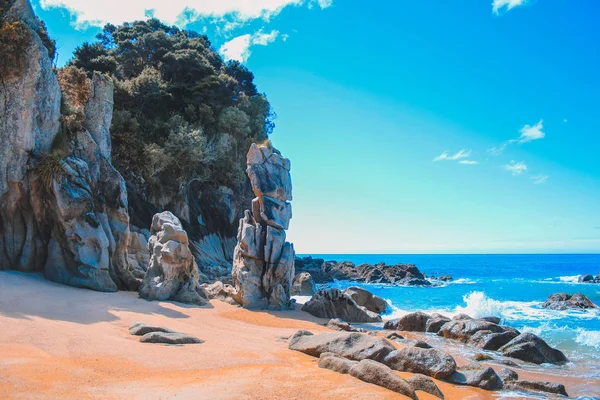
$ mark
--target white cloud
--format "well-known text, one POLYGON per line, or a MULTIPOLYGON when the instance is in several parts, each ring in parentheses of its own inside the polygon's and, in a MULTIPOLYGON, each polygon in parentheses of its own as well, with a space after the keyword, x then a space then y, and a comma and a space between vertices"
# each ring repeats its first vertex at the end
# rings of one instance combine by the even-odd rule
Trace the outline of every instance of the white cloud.
POLYGON ((545 133, 543 131, 543 120, 541 120, 533 126, 527 125, 523 126, 520 131, 521 134, 518 140, 518 143, 526 143, 535 140, 541 139, 545 137, 545 133))
POLYGON ((470 160, 461 160, 460 159, 459 164, 470 165, 476 165, 480 163, 478 161, 470 160))
POLYGON ((225 60, 236 60, 241 62, 245 62, 251 54, 250 46, 257 45, 266 46, 276 40, 280 32, 274 30, 269 33, 264 33, 260 30, 254 34, 247 34, 239 36, 225 43, 220 47, 219 52, 225 60))
POLYGON ((543 124, 543 120, 541 120, 533 126, 526 124, 519 130, 520 134, 519 138, 509 140, 496 147, 491 148, 486 151, 494 156, 499 156, 510 144, 515 143, 521 144, 544 138, 545 134, 543 124))
POLYGON ((285 43, 288 40, 289 36, 289 34, 283 34, 282 33, 281 38, 285 43))
POLYGON ((548 180, 549 176, 545 175, 535 175, 537 176, 532 176, 531 179, 532 179, 534 184, 542 184, 546 182, 548 180))
POLYGON ((53 8, 66 8, 74 18, 74 25, 80 27, 91 26, 102 26, 107 23, 119 24, 136 20, 145 20, 150 13, 165 23, 183 25, 205 17, 220 19, 227 16, 232 17, 238 22, 242 22, 260 19, 266 20, 279 14, 285 7, 292 6, 311 5, 316 2, 320 8, 326 8, 332 5, 333 0, 171 0, 167 1, 161 0, 104 0, 100 1, 86 0, 40 0, 41 7, 46 10, 53 8))
POLYGON ((526 3, 528 1, 526 0, 493 0, 492 3, 493 13, 498 15, 500 11, 503 7, 504 8, 508 11, 515 7, 520 6, 526 3))
POLYGON ((516 162, 513 160, 508 164, 506 164, 502 167, 506 170, 510 172, 514 175, 520 175, 527 171, 527 165, 523 162, 516 162))
POLYGON ((433 159, 434 162, 441 161, 446 161, 444 160, 453 161, 458 160, 469 157, 471 153, 471 150, 461 149, 460 151, 455 154, 451 156, 449 155, 448 151, 444 151, 441 155, 433 159))

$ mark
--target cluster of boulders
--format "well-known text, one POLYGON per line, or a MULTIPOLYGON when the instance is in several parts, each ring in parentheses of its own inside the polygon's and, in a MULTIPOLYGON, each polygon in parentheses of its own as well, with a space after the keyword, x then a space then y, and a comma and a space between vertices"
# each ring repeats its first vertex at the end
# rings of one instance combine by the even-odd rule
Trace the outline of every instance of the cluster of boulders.
MULTIPOLYGON (((383 263, 373 265, 369 264, 356 265, 353 263, 346 261, 339 262, 335 261, 325 261, 324 259, 308 257, 296 258, 296 268, 297 272, 308 272, 316 283, 325 283, 337 280, 353 281, 363 283, 374 283, 400 285, 423 286, 431 286, 441 279, 430 280, 414 265, 408 264, 387 265, 383 263)), ((445 276, 443 280, 451 280, 451 276, 445 276)))
POLYGON ((430 315, 420 312, 414 312, 397 319, 387 321, 384 328, 393 330, 435 333, 439 336, 464 343, 471 347, 492 351, 499 351, 502 355, 537 364, 549 363, 558 364, 568 361, 565 355, 559 350, 552 348, 542 339, 531 333, 522 333, 511 327, 500 325, 500 319, 496 317, 472 318, 464 314, 460 314, 451 319, 439 314, 430 315))
POLYGON ((387 303, 382 299, 359 287, 351 287, 343 291, 335 288, 323 289, 318 292, 307 302, 303 305, 302 310, 320 318, 340 318, 345 321, 350 322, 367 323, 382 322, 381 314, 386 311, 387 303))
POLYGON ((567 293, 562 292, 550 295, 547 299, 541 306, 546 309, 557 310, 561 311, 571 309, 577 310, 596 309, 599 307, 591 301, 591 300, 581 293, 576 293, 572 295, 567 293))
POLYGON ((130 335, 140 336, 140 342, 145 343, 154 343, 174 345, 193 344, 197 344, 204 343, 201 339, 163 327, 139 322, 136 322, 129 327, 129 331, 130 335))
POLYGON ((286 309, 293 307, 292 292, 292 282, 295 274, 294 269, 295 252, 292 244, 286 241, 286 234, 292 214, 291 204, 292 196, 292 189, 290 173, 290 161, 284 157, 269 144, 258 145, 252 144, 247 155, 247 172, 256 198, 252 201, 251 210, 246 210, 244 217, 240 221, 238 235, 238 243, 235 248, 232 275, 235 290, 234 299, 243 306, 253 308, 286 309))
POLYGON ((599 274, 595 276, 591 274, 585 274, 578 277, 578 282, 581 283, 600 283, 600 273, 597 273, 599 274))
POLYGON ((288 348, 315 357, 319 357, 319 367, 350 375, 365 382, 380 386, 414 399, 418 398, 416 392, 420 390, 443 399, 444 395, 431 378, 439 379, 455 384, 472 386, 487 390, 509 389, 530 392, 543 392, 567 395, 564 385, 545 382, 519 381, 517 372, 504 367, 497 373, 493 368, 474 363, 458 366, 454 358, 445 352, 438 349, 409 346, 397 348, 386 339, 354 331, 315 334, 301 330, 287 339, 288 348), (393 371, 410 372, 416 374, 406 380, 393 371))

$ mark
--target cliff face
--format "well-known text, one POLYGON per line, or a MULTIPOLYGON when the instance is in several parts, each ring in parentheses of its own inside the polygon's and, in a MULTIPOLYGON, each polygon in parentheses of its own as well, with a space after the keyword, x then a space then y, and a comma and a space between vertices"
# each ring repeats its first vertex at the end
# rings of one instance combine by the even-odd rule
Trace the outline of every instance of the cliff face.
POLYGON ((249 182, 240 194, 228 188, 194 179, 182 186, 179 193, 165 193, 160 201, 144 199, 123 178, 111 162, 111 141, 110 128, 113 115, 114 97, 112 79, 96 72, 88 83, 90 92, 83 104, 83 125, 74 131, 66 129, 61 111, 65 114, 65 101, 46 49, 36 31, 40 25, 27 0, 17 0, 7 14, 11 21, 22 21, 31 39, 24 50, 24 67, 3 78, 4 83, 0 88, 0 248, 0 269, 43 272, 46 278, 60 283, 102 291, 137 290, 146 274, 150 260, 148 243, 153 214, 166 210, 173 211, 189 235, 189 247, 197 262, 201 281, 229 278, 236 239, 237 222, 252 194, 249 182))

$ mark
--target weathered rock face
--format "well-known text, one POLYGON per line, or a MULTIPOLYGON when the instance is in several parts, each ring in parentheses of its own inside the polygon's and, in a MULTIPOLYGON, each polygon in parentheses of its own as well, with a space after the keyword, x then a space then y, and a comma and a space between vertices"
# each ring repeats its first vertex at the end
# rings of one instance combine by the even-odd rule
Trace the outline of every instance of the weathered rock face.
POLYGON ((139 289, 140 297, 150 300, 168 300, 203 305, 207 303, 204 292, 200 287, 198 271, 194 258, 189 248, 188 237, 179 220, 171 212, 163 212, 154 216, 152 223, 150 240, 148 245, 152 255, 149 268, 139 289))
POLYGON ((288 201, 292 200, 290 169, 290 162, 268 146, 252 144, 247 156, 247 171, 256 197, 252 202, 252 211, 247 210, 244 217, 240 221, 238 232, 238 243, 235 249, 232 276, 236 292, 233 298, 245 307, 267 307, 273 309, 282 309, 289 308, 294 304, 290 299, 292 291, 292 281, 295 274, 294 267, 295 252, 292 244, 286 241, 286 233, 291 217, 291 205, 288 201))
POLYGON ((584 295, 580 293, 576 293, 573 295, 566 293, 557 293, 551 295, 542 305, 543 309, 544 308, 555 310, 578 309, 584 309, 599 308, 591 300, 584 295))
POLYGON ((31 40, 24 52, 24 67, 12 76, 4 78, 4 83, 0 88, 0 269, 13 269, 23 271, 42 271, 47 251, 44 234, 37 225, 32 211, 31 200, 31 187, 28 177, 28 173, 34 162, 32 155, 49 152, 53 142, 60 129, 60 109, 61 95, 57 79, 52 70, 52 65, 47 52, 34 28, 37 22, 30 5, 27 1, 17 1, 7 13, 13 18, 21 20, 30 27, 31 40))
POLYGON ((391 352, 396 349, 389 342, 381 338, 376 338, 359 333, 338 332, 330 333, 324 333, 315 335, 306 331, 299 331, 290 338, 288 342, 289 349, 301 352, 314 357, 318 357, 323 353, 333 353, 351 360, 359 361, 365 359, 371 359, 377 361, 381 361, 391 352))
POLYGON ((510 390, 538 393, 549 393, 556 394, 564 396, 568 396, 565 386, 561 384, 549 382, 529 381, 518 381, 514 380, 505 383, 505 387, 510 390))
POLYGON ((360 306, 347 294, 337 289, 333 288, 321 290, 317 293, 307 302, 303 305, 302 310, 320 318, 339 318, 347 322, 366 323, 381 322, 382 320, 380 315, 360 306))
POLYGON ((47 279, 70 285, 104 291, 114 291, 120 288, 134 290, 139 286, 143 271, 136 271, 129 266, 126 247, 129 241, 129 229, 128 200, 123 179, 111 164, 106 152, 102 152, 102 143, 110 141, 108 128, 112 114, 112 85, 111 80, 96 73, 91 84, 93 95, 86 109, 86 125, 95 135, 86 130, 71 133, 61 132, 60 115, 61 92, 47 52, 35 30, 38 23, 27 0, 16 1, 9 12, 12 17, 24 21, 30 28, 31 41, 25 51, 25 67, 7 80, 0 91, 1 137, 3 145, 0 151, 0 267, 25 271, 43 271, 47 279))

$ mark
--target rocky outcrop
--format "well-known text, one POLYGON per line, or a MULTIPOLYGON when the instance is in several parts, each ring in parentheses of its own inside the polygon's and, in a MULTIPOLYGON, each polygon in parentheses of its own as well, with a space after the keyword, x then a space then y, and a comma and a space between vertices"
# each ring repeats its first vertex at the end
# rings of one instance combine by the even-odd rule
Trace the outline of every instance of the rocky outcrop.
POLYGON ((389 342, 384 339, 353 332, 352 333, 344 332, 324 333, 315 335, 306 331, 299 331, 288 340, 289 349, 301 352, 317 358, 323 353, 333 353, 351 360, 359 361, 365 359, 371 359, 377 361, 381 361, 390 353, 396 349, 389 342))
POLYGON ((587 274, 579 276, 578 281, 580 283, 600 283, 600 273, 596 276, 594 276, 590 274, 587 274))
POLYGON ((75 132, 61 130, 60 118, 61 92, 46 49, 36 31, 38 22, 26 0, 16 1, 8 14, 29 26, 31 39, 23 53, 25 58, 24 67, 6 79, 0 93, 1 137, 3 145, 0 154, 0 267, 25 271, 43 271, 46 278, 60 283, 103 291, 115 291, 119 289, 137 290, 144 272, 129 265, 127 251, 129 231, 128 199, 123 178, 111 165, 109 156, 102 148, 103 144, 110 141, 108 129, 112 113, 112 83, 109 78, 96 74, 90 84, 93 95, 86 103, 86 129, 75 132))
POLYGON ((346 289, 345 292, 347 294, 360 306, 364 307, 368 310, 380 314, 385 312, 387 307, 387 302, 382 298, 377 296, 362 288, 355 286, 353 286, 346 289))
POLYGON ((48 233, 37 222, 33 212, 31 186, 29 175, 36 160, 32 155, 50 152, 54 140, 60 129, 60 112, 61 94, 47 51, 35 30, 36 19, 29 3, 25 1, 17 1, 7 13, 14 19, 23 21, 29 28, 31 39, 23 51, 23 67, 10 76, 3 77, 4 82, 0 88, 0 185, 0 269, 12 269, 22 271, 42 271, 46 260, 48 233))
POLYGON ((189 248, 189 243, 187 235, 180 222, 173 214, 167 211, 154 216, 151 228, 151 236, 148 244, 151 254, 151 258, 149 268, 139 289, 140 297, 149 300, 170 300, 201 305, 207 304, 206 295, 200 287, 198 270, 193 256, 189 248))
POLYGON ((309 272, 313 278, 317 283, 326 283, 335 280, 346 280, 364 283, 379 283, 400 285, 429 286, 432 284, 414 265, 408 264, 388 265, 381 263, 374 265, 368 264, 356 265, 350 262, 325 261, 325 260, 308 256, 303 258, 296 258, 296 267, 298 272, 309 272))
POLYGON ((382 320, 380 315, 360 306, 347 294, 335 288, 321 290, 317 293, 307 302, 303 305, 302 310, 320 318, 339 318, 347 322, 366 323, 381 322, 382 320))
POLYGON ((235 291, 233 287, 220 281, 209 284, 205 284, 199 285, 204 292, 207 299, 212 300, 219 300, 229 304, 236 305, 237 303, 232 297, 235 291))
POLYGON ((309 296, 313 296, 316 292, 316 286, 309 272, 303 272, 296 275, 293 280, 292 285, 292 295, 309 296))
POLYGON ((292 244, 286 241, 286 232, 292 215, 291 210, 292 190, 290 172, 290 162, 269 146, 252 144, 247 156, 247 172, 256 197, 252 202, 252 210, 247 210, 239 223, 238 236, 238 243, 235 249, 232 274, 233 281, 236 291, 233 298, 243 306, 276 309, 285 309, 293 306, 291 299, 292 281, 295 274, 294 267, 295 253, 292 244))
POLYGON ((504 356, 511 357, 537 364, 549 363, 556 364, 563 363, 569 360, 567 358, 561 351, 551 347, 542 339, 531 333, 522 333, 503 346, 499 350, 504 356))
POLYGON ((484 320, 474 319, 460 319, 458 320, 453 320, 443 325, 438 332, 438 335, 447 338, 466 342, 479 331, 488 331, 492 333, 501 333, 505 331, 501 326, 484 320))
POLYGON ((425 331, 427 332, 434 333, 438 333, 442 326, 448 322, 450 322, 450 319, 442 315, 435 313, 430 316, 430 317, 427 321, 425 327, 425 331))
POLYGON ((549 296, 547 300, 542 304, 542 307, 547 309, 556 310, 578 309, 582 310, 589 309, 595 309, 599 307, 595 304, 588 298, 584 295, 580 293, 576 293, 572 295, 567 293, 557 293, 549 296))

